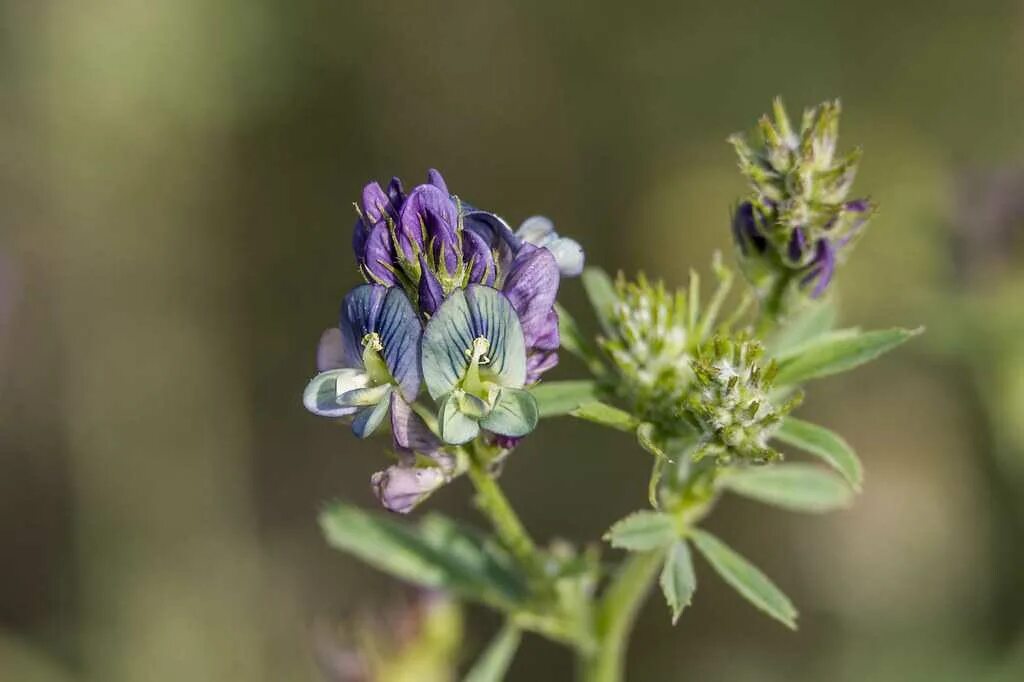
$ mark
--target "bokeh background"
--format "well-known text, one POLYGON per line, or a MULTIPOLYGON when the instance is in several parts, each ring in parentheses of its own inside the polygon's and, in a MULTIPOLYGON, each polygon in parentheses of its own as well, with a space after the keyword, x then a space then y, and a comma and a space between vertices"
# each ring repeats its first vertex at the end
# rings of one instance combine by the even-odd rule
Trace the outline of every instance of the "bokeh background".
MULTIPOLYGON (((771 575, 802 609, 801 630, 793 635, 755 612, 701 565, 696 602, 674 630, 656 597, 642 614, 629 658, 629 680, 1024 680, 1024 5, 1020 2, 683 2, 152 0, 7 0, 0 5, 0 677, 4 682, 293 681, 320 679, 314 658, 317 624, 351 617, 400 598, 400 585, 325 547, 313 520, 321 502, 338 496, 373 506, 367 478, 382 462, 377 448, 303 412, 299 399, 320 330, 333 323, 340 296, 358 280, 348 249, 353 202, 365 180, 399 174, 410 184, 436 165, 459 195, 517 221, 541 212, 585 245, 590 263, 656 275, 678 284, 716 248, 728 249, 728 207, 745 190, 724 137, 748 126, 782 93, 793 110, 839 95, 845 104, 840 146, 866 148, 857 188, 883 207, 840 279, 844 323, 929 325, 929 333, 869 368, 814 385, 803 414, 843 433, 866 461, 867 489, 850 512, 808 519, 730 499, 710 525, 771 575)), ((546 423, 513 457, 502 479, 536 537, 589 540, 644 500, 648 460, 633 443, 569 419, 546 423)), ((568 680, 572 661, 566 652, 530 636, 511 672, 511 680, 568 680)), ((476 522, 464 480, 441 491, 428 505, 476 522)), ((486 640, 496 622, 472 610, 466 637, 467 655, 486 640)), ((563 299, 579 318, 587 315, 578 282, 567 282, 563 299)), ((566 359, 557 375, 577 376, 581 369, 566 359)))

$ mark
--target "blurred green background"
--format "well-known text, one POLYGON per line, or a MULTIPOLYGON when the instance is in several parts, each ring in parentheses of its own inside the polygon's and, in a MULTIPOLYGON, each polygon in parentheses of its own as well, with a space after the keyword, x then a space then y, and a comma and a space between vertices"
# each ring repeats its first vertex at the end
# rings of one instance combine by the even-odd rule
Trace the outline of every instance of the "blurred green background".
MULTIPOLYGON (((506 2, 333 2, 254 0, 7 0, 0 5, 0 603, 0 679, 5 682, 319 680, 313 654, 316 628, 398 599, 400 586, 324 546, 313 519, 322 501, 339 496, 372 507, 368 476, 383 465, 378 448, 304 412, 299 400, 320 331, 334 322, 340 296, 358 280, 348 248, 354 202, 364 181, 399 174, 412 184, 436 165, 457 194, 517 222, 539 212, 584 244, 594 265, 648 272, 680 285, 689 267, 705 267, 713 248, 728 249, 728 207, 745 190, 724 137, 748 126, 782 93, 793 110, 839 95, 846 106, 839 146, 866 148, 857 190, 883 207, 840 279, 844 323, 929 325, 930 333, 867 369, 813 386, 804 414, 843 433, 866 461, 867 487, 852 511, 808 519, 730 499, 710 525, 771 575, 802 609, 801 630, 794 635, 755 612, 700 565, 695 605, 674 629, 657 598, 643 612, 629 658, 629 680, 1024 680, 1024 330, 1024 210, 1004 208, 1023 193, 1024 87, 1024 4, 1017 2, 506 2)), ((502 480, 536 537, 590 540, 645 499, 648 458, 631 442, 568 419, 546 423, 513 456, 502 480)), ((566 652, 530 636, 509 679, 566 681, 573 663, 566 652)), ((428 505, 479 523, 462 480, 437 494, 428 505)), ((473 610, 467 632, 467 655, 486 641, 496 622, 473 610)), ((586 313, 578 282, 569 281, 562 298, 581 319, 586 313)), ((581 368, 566 360, 556 376, 578 376, 581 368)))

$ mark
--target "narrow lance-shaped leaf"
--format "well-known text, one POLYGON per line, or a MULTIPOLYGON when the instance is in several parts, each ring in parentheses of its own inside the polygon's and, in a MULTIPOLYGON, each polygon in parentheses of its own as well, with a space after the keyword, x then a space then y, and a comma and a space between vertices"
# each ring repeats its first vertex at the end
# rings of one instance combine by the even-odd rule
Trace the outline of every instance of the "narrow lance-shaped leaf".
POLYGON ((797 611, 788 598, 756 567, 717 538, 706 531, 695 529, 689 533, 692 541, 705 558, 725 581, 756 607, 792 629, 796 629, 797 611))
POLYGON ((592 345, 582 332, 572 315, 560 304, 556 303, 555 307, 558 317, 560 343, 561 347, 581 360, 593 374, 602 374, 605 370, 603 363, 592 345))
POLYGON ((845 477, 854 488, 859 491, 863 481, 863 469, 859 459, 851 447, 838 435, 824 427, 791 417, 786 417, 774 435, 775 439, 803 450, 822 459, 845 477))
POLYGON ((638 420, 628 413, 620 409, 600 402, 596 401, 583 404, 570 412, 570 415, 622 431, 633 431, 638 425, 638 420))
POLYGON ((638 511, 615 523, 609 530, 604 537, 613 547, 633 551, 647 551, 668 546, 679 537, 679 527, 675 518, 663 513, 648 511, 638 511))
POLYGON ((581 280, 587 295, 602 328, 606 334, 613 334, 613 328, 611 317, 612 310, 618 299, 614 285, 609 275, 599 268, 593 267, 586 267, 581 276, 581 280))
POLYGON ((444 523, 444 532, 439 532, 439 521, 425 522, 423 528, 417 528, 381 515, 367 512, 346 504, 333 503, 320 514, 320 525, 330 545, 351 554, 373 566, 398 578, 422 586, 446 590, 464 598, 475 599, 499 608, 512 608, 522 600, 526 591, 517 574, 507 568, 509 560, 493 548, 449 522, 444 523))
POLYGON ((659 582, 662 592, 671 611, 673 625, 677 622, 683 610, 690 605, 694 593, 696 589, 696 579, 689 547, 685 541, 680 540, 674 544, 668 553, 661 573, 659 582))
POLYGON ((721 477, 721 485, 728 490, 755 500, 793 511, 804 512, 826 512, 849 506, 854 492, 844 480, 827 470, 807 464, 776 464, 766 466, 741 469, 721 477))
POLYGON ((472 668, 465 677, 463 682, 501 682, 505 677, 520 643, 521 637, 521 631, 512 624, 506 624, 499 632, 474 664, 472 668))
POLYGON ((896 347, 921 332, 921 329, 911 330, 895 328, 895 329, 849 334, 840 332, 829 334, 802 347, 799 353, 782 357, 779 361, 779 369, 775 383, 780 386, 799 383, 812 379, 847 371, 867 362, 896 347))
POLYGON ((585 403, 597 401, 599 394, 596 383, 588 380, 567 380, 565 381, 556 381, 542 382, 528 389, 536 399, 540 417, 549 417, 567 415, 585 403))

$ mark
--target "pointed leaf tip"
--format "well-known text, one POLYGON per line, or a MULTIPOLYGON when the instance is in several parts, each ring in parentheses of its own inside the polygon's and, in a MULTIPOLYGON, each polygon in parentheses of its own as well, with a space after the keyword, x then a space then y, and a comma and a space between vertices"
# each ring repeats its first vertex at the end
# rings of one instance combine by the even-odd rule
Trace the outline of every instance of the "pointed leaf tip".
POLYGON ((755 566, 712 534, 698 529, 693 529, 689 535, 697 548, 720 576, 754 606, 793 630, 797 628, 796 621, 798 614, 796 609, 786 595, 766 576, 755 566))
POLYGON ((679 529, 676 520, 667 514, 649 511, 638 511, 615 523, 603 537, 615 548, 633 551, 648 551, 668 546, 679 537, 679 529))
POLYGON ((660 587, 672 614, 672 624, 676 624, 683 610, 690 604, 697 585, 690 551, 686 542, 681 540, 674 544, 668 553, 659 580, 660 587))

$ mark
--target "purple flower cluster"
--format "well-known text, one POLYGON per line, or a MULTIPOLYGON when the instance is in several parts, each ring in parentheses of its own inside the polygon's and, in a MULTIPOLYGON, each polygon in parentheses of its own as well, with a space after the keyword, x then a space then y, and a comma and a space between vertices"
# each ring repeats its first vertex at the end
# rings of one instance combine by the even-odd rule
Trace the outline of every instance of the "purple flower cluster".
POLYGON ((557 236, 548 220, 537 217, 528 221, 515 233, 500 216, 472 207, 451 194, 440 172, 430 169, 427 182, 406 193, 399 178, 393 178, 384 190, 377 181, 365 185, 353 234, 353 247, 360 270, 368 281, 388 287, 403 286, 425 320, 429 317, 454 290, 478 283, 504 292, 520 319, 527 347, 527 384, 533 383, 558 362, 557 350, 559 346, 558 319, 554 306, 561 275, 578 276, 583 266, 583 252, 574 241, 557 236))
MULTIPOLYGON (((398 463, 373 475, 370 483, 385 508, 405 514, 454 475, 457 463, 449 447, 430 429, 415 408, 424 376, 421 354, 426 323, 439 314, 437 324, 446 324, 438 311, 456 293, 482 286, 499 292, 510 317, 506 326, 522 330, 518 367, 525 367, 525 385, 532 384, 557 363, 559 342, 558 316, 554 306, 561 276, 579 275, 583 266, 583 252, 575 241, 558 236, 549 220, 534 216, 515 232, 498 215, 472 207, 450 193, 440 172, 429 170, 427 182, 406 193, 396 177, 384 189, 376 181, 364 186, 352 239, 356 260, 367 283, 356 287, 343 301, 339 326, 324 333, 318 352, 318 375, 310 383, 303 398, 308 409, 318 415, 351 419, 353 432, 363 438, 375 432, 388 415, 398 463)), ((523 432, 522 427, 502 429, 508 420, 494 420, 487 438, 513 447, 523 432)), ((506 387, 510 400, 524 384, 520 373, 517 385, 506 387)), ((459 348, 448 357, 461 361, 459 348)))

